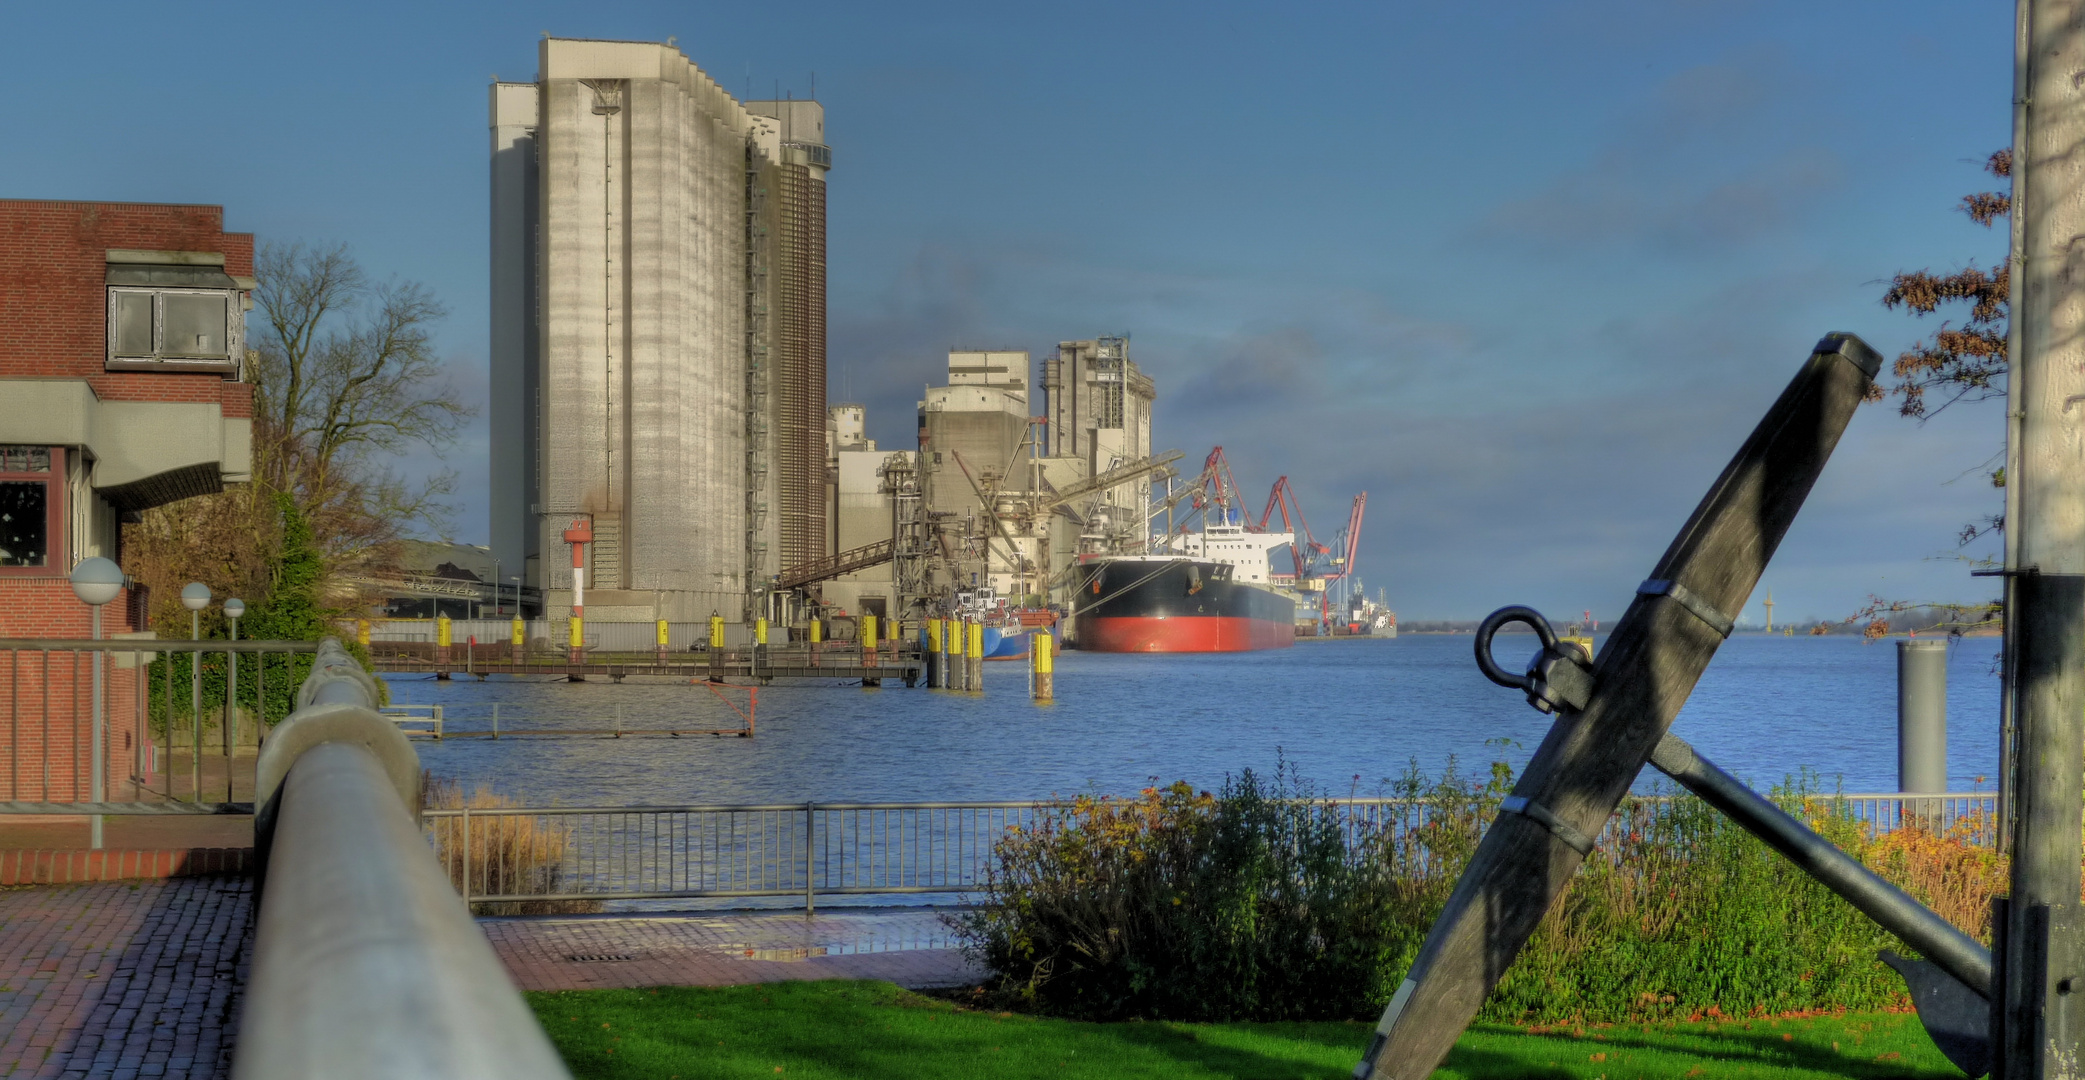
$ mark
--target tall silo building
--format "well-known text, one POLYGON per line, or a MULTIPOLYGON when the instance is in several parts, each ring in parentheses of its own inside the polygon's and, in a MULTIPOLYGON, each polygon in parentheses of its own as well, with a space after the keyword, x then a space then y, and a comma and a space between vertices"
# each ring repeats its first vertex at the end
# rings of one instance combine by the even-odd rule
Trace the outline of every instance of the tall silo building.
POLYGON ((491 91, 492 165, 492 542, 495 556, 545 591, 545 612, 554 619, 571 606, 573 573, 566 531, 582 521, 588 529, 585 610, 591 621, 701 620, 714 612, 734 621, 754 614, 774 573, 824 552, 824 176, 830 160, 817 102, 738 102, 671 45, 545 38, 534 83, 495 83, 491 91))

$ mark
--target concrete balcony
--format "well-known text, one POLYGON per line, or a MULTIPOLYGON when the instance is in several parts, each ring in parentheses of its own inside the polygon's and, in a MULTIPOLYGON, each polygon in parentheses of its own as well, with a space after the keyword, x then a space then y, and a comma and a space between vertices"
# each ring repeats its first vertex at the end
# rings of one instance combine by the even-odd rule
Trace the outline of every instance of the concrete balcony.
MULTIPOLYGON (((11 379, 0 381, 0 393, 10 404, 0 415, 0 443, 83 448, 92 467, 89 482, 95 493, 120 512, 130 513, 221 490, 225 484, 250 481, 252 468, 251 419, 225 416, 221 401, 104 401, 80 379, 11 379)), ((214 390, 223 380, 209 376, 196 376, 214 390)))

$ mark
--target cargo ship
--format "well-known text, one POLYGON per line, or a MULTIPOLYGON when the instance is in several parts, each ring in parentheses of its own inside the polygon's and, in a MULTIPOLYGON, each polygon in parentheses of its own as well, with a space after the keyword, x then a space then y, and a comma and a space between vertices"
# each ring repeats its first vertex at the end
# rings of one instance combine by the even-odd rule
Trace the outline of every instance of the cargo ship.
POLYGON ((1293 647, 1295 603, 1269 585, 1267 551, 1290 542, 1290 534, 1249 532, 1236 525, 1218 525, 1176 539, 1174 551, 1143 555, 1088 555, 1079 562, 1071 630, 1075 647, 1087 651, 1169 653, 1246 651, 1293 647))

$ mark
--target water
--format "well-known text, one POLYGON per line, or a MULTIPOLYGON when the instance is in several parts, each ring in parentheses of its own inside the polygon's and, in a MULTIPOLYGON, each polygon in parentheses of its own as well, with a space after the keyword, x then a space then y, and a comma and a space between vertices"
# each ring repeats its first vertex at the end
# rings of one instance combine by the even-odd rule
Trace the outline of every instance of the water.
MULTIPOLYGON (((1243 767, 1269 771, 1280 753, 1324 790, 1370 794, 1413 761, 1435 774, 1453 757, 1469 768, 1497 759, 1523 766, 1550 723, 1515 692, 1485 682, 1472 663, 1470 636, 1409 636, 1398 639, 1312 643, 1281 651, 1223 655, 1142 656, 1070 652, 1059 656, 1055 704, 1040 707, 1026 698, 1023 663, 988 663, 986 695, 804 684, 760 688, 757 738, 465 739, 415 743, 432 773, 539 803, 583 804, 1011 800, 1094 791, 1120 794, 1176 778, 1209 789, 1243 767)), ((1786 638, 1752 635, 1725 643, 1673 730, 1727 769, 1763 788, 1806 768, 1850 792, 1895 789, 1895 647, 1843 636, 1786 638)), ((705 688, 678 682, 570 683, 499 677, 484 682, 391 676, 394 702, 444 704, 451 730, 488 728, 491 703, 501 703, 503 728, 611 727, 619 703, 628 728, 735 728, 739 720, 705 688)), ((1997 754, 1996 637, 1954 642, 1949 668, 1950 790, 1991 789, 1997 754)), ((1533 639, 1522 635, 1499 647, 1502 658, 1533 650, 1533 639)))

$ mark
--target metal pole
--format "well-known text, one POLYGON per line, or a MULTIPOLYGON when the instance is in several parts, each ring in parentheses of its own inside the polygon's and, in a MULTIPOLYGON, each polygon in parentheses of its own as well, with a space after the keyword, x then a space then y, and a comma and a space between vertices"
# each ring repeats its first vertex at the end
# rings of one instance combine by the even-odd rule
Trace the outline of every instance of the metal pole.
MULTIPOLYGON (((191 789, 192 801, 201 803, 200 768, 200 750, 202 730, 200 680, 200 652, 190 652, 187 656, 191 670, 192 696, 191 789)), ((200 611, 192 611, 192 641, 200 641, 200 611)))
MULTIPOLYGON (((228 649, 226 653, 227 659, 227 678, 225 718, 222 731, 226 769, 226 803, 235 801, 234 782, 237 724, 236 694, 237 674, 237 652, 228 649)), ((237 617, 230 619, 229 641, 236 642, 237 617)))
POLYGON ((461 846, 461 876, 460 895, 467 911, 469 906, 472 886, 471 876, 472 864, 472 854, 470 832, 469 795, 460 795, 461 846))
POLYGON ((2013 852, 1998 1073, 2003 1080, 2079 1076, 2079 1016, 2072 1016, 2080 892, 2081 788, 2085 788, 2085 441, 2076 403, 2085 398, 2085 205, 2076 157, 2085 133, 2085 86, 2074 75, 2085 66, 2085 0, 2025 0, 2024 140, 2015 147, 2014 176, 2023 181, 2012 210, 2020 222, 2011 314, 2020 352, 2011 357, 2017 472, 2007 476, 2008 490, 2017 485, 2017 515, 2006 528, 2015 603, 2005 623, 2014 664, 2008 668, 2015 737, 2013 852))
POLYGON ((1942 640, 1908 640, 1898 642, 1897 657, 1898 697, 1898 775, 1900 792, 1937 794, 1947 791, 1946 671, 1948 645, 1942 640))
MULTIPOLYGON (((92 771, 90 781, 90 800, 97 803, 105 802, 105 746, 106 728, 104 710, 103 655, 97 649, 92 656, 92 698, 90 767, 92 771)), ((103 847, 104 816, 97 814, 90 817, 90 848, 99 850, 103 847)), ((102 604, 92 606, 92 624, 93 638, 98 641, 102 638, 102 604)))
POLYGON ((496 742, 499 737, 499 703, 496 702, 492 704, 492 717, 491 721, 492 731, 492 737, 496 742))
POLYGON ((813 856, 814 818, 815 804, 808 801, 805 805, 805 844, 804 848, 805 890, 806 917, 815 913, 815 882, 813 876, 813 856))
MULTIPOLYGON (((2024 246, 2025 163, 2019 150, 2027 145, 2026 118, 2028 54, 2028 0, 2016 0, 2015 67, 2011 145, 2015 150, 2010 175, 2011 211, 2008 216, 2009 310, 2017 316, 2024 246)), ((2011 854, 2012 818, 2016 772, 2016 735, 2009 682, 2002 679, 2000 707, 2000 755, 1997 809, 1999 853, 2011 854)), ((2019 379, 2008 378, 2006 399, 2007 443, 2005 467, 2008 478, 2019 476, 2021 396, 2019 379)), ((2002 618, 2009 624, 2016 609, 2013 582, 2018 568, 2012 543, 2005 544, 2002 618)), ((2011 359, 2022 355, 2020 318, 2008 318, 2007 356, 2011 359)), ((2019 485, 2010 482, 2004 489, 2004 511, 2008 521, 2019 521, 2019 485)), ((2016 659, 2012 651, 2012 635, 2007 633, 2002 644, 2001 672, 2015 671, 2016 659)))

